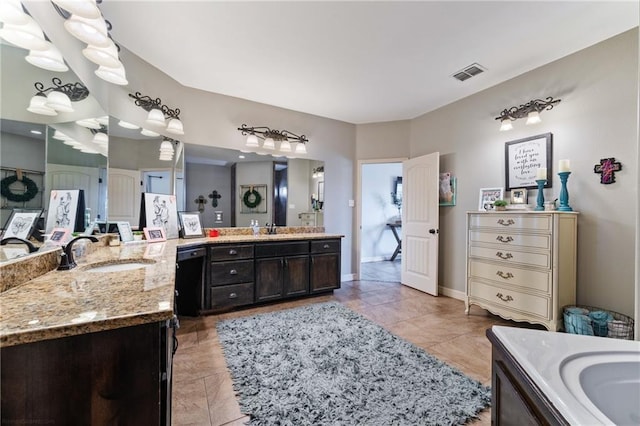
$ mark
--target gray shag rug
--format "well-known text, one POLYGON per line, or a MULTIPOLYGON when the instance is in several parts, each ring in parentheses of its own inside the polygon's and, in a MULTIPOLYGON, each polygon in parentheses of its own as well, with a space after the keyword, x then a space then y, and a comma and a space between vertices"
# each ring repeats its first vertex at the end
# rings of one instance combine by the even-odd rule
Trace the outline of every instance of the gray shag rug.
POLYGON ((437 359, 423 350, 393 335, 384 329, 335 301, 276 312, 218 322, 217 328, 242 412, 251 416, 250 425, 452 425, 465 423, 490 404, 490 389, 437 359))

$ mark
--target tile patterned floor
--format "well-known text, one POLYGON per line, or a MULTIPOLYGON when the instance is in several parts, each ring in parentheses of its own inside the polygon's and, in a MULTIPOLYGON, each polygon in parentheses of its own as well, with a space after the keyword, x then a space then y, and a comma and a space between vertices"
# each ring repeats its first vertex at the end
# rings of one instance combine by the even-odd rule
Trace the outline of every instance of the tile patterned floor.
POLYGON ((401 258, 397 257, 394 261, 388 261, 388 260, 376 262, 365 262, 360 264, 360 276, 361 280, 392 282, 399 282, 401 274, 401 258))
MULTIPOLYGON (((262 313, 333 300, 341 303, 386 328, 391 332, 423 348, 435 356, 485 384, 490 385, 490 344, 485 335, 485 330, 495 324, 514 324, 489 314, 473 305, 468 317, 464 312, 464 302, 446 297, 433 297, 395 282, 365 281, 342 282, 342 288, 331 294, 197 318, 181 317, 181 327, 178 331, 179 347, 174 359, 173 392, 173 425, 240 425, 249 419, 240 410, 232 389, 232 383, 217 336, 215 325, 218 320, 262 313)), ((486 409, 473 424, 490 424, 490 409, 486 409)))

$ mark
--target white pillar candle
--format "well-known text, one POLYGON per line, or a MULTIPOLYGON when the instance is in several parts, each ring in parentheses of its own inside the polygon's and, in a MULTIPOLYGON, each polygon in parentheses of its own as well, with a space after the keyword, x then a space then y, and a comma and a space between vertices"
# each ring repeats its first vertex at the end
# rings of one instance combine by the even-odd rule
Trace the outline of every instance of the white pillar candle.
POLYGON ((560 160, 559 162, 558 171, 561 172, 570 172, 570 160, 566 159, 564 160, 560 160))
POLYGON ((547 168, 543 167, 541 167, 537 169, 536 180, 546 180, 547 176, 547 168))

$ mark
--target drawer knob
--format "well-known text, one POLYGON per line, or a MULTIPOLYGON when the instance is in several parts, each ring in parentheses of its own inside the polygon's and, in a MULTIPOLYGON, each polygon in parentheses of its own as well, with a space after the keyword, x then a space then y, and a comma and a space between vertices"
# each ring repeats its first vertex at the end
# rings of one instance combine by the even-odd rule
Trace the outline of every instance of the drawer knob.
POLYGON ((502 271, 497 271, 496 274, 497 275, 502 278, 505 279, 509 279, 514 277, 514 275, 510 272, 506 273, 506 274, 502 271))
POLYGON ((513 258, 513 256, 512 254, 507 252, 506 254, 499 251, 499 252, 496 253, 496 256, 502 259, 507 260, 513 258))
POLYGON ((324 244, 323 247, 325 249, 329 249, 330 247, 330 245, 328 244, 324 244))
POLYGON ((502 235, 498 235, 500 236, 497 236, 496 240, 504 243, 508 243, 514 241, 514 240, 511 236, 503 237, 502 235))
POLYGON ((237 253, 237 251, 233 249, 230 249, 229 251, 229 255, 236 255, 237 253))
POLYGON ((230 299, 234 299, 238 297, 237 293, 230 293, 229 296, 230 299))
POLYGON ((230 271, 230 275, 237 275, 237 270, 235 269, 231 269, 230 271))
POLYGON ((504 226, 509 226, 515 224, 515 222, 513 219, 509 219, 505 221, 504 219, 499 219, 498 218, 497 223, 504 226))
POLYGON ((509 295, 505 296, 501 293, 497 293, 496 296, 496 297, 505 302, 509 302, 514 300, 512 296, 509 295))

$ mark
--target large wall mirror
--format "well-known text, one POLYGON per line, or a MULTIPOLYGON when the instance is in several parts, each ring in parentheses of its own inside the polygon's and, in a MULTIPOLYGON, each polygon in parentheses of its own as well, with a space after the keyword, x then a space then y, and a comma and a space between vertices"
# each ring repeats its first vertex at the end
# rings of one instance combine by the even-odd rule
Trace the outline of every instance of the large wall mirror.
MULTIPOLYGON (((60 112, 52 116, 38 114, 27 110, 31 99, 37 92, 35 83, 40 82, 45 89, 54 86, 53 79, 58 78, 62 84, 81 82, 72 71, 54 72, 35 67, 25 60, 26 50, 2 43, 0 47, 1 95, 0 150, 0 179, 16 175, 17 170, 35 183, 38 189, 36 196, 28 200, 12 201, 2 196, 0 208, 0 226, 4 227, 14 208, 43 209, 46 218, 51 190, 83 189, 87 211, 82 211, 83 217, 95 219, 106 218, 107 189, 107 124, 104 120, 106 113, 91 95, 77 102, 72 102, 73 112, 60 112), (96 132, 105 135, 100 142, 96 143, 96 132)), ((14 182, 10 188, 12 192, 24 192, 26 188, 21 182, 14 182)), ((44 229, 47 223, 40 222, 40 226, 44 229)))

